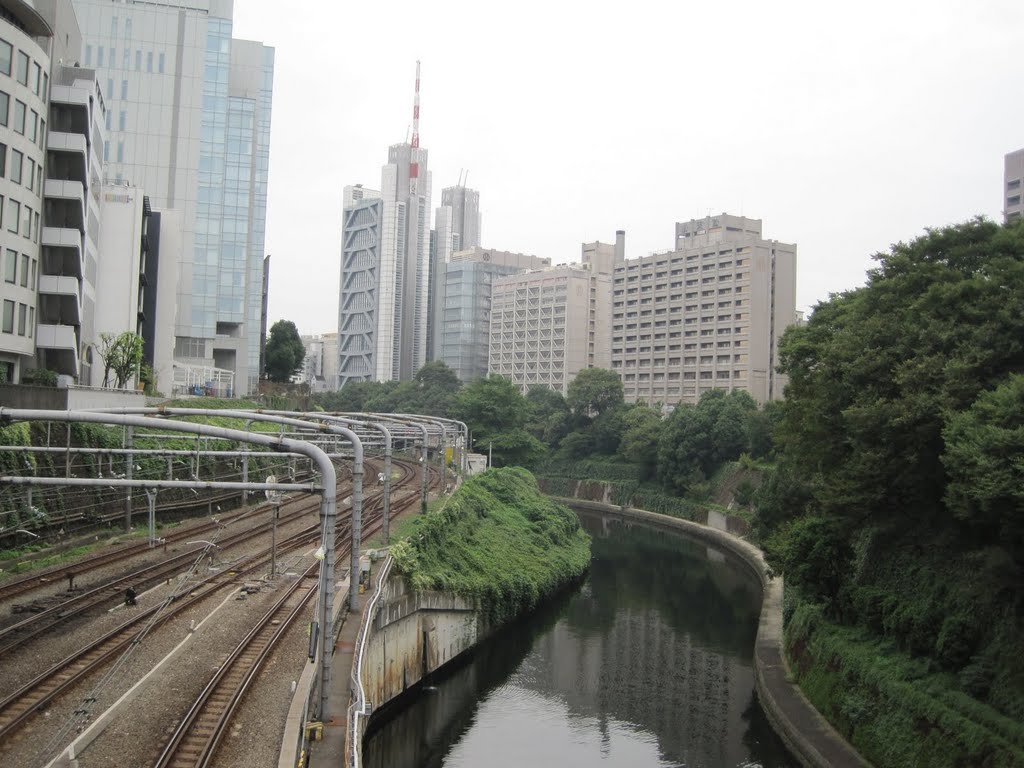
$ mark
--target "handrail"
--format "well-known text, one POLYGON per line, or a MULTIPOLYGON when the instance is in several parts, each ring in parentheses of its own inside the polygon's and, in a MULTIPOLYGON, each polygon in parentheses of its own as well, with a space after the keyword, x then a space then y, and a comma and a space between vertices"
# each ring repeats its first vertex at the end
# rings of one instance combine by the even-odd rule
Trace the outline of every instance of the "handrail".
POLYGON ((393 561, 392 555, 388 554, 379 574, 375 591, 363 613, 359 637, 356 645, 352 668, 353 689, 355 696, 350 723, 349 743, 352 749, 352 767, 358 768, 361 761, 361 745, 358 741, 359 737, 359 718, 368 716, 366 696, 362 680, 362 670, 369 629, 375 617, 375 611, 385 587, 393 561))

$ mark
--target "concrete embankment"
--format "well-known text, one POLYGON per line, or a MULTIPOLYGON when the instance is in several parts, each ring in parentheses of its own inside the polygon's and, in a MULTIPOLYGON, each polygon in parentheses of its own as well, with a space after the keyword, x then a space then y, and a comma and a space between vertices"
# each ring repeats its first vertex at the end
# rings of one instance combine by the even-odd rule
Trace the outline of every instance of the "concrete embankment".
POLYGON ((600 502, 566 498, 555 498, 571 508, 610 515, 626 520, 634 520, 669 531, 680 532, 731 552, 755 574, 762 586, 762 606, 754 653, 755 681, 760 702, 774 729, 801 764, 809 768, 851 768, 869 765, 809 702, 797 686, 790 682, 783 650, 783 626, 782 613, 783 581, 781 576, 770 576, 763 554, 756 546, 727 532, 689 521, 647 511, 600 502))

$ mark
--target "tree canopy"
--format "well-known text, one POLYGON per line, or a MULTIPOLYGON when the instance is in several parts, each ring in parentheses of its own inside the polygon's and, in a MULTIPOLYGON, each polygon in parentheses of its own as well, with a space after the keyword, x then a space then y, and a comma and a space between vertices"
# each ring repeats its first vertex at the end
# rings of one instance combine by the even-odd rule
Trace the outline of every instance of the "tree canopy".
POLYGON ((271 326, 266 344, 265 355, 265 362, 266 374, 271 381, 285 383, 301 370, 305 359, 305 348, 301 340, 296 325, 291 321, 279 320, 271 326))

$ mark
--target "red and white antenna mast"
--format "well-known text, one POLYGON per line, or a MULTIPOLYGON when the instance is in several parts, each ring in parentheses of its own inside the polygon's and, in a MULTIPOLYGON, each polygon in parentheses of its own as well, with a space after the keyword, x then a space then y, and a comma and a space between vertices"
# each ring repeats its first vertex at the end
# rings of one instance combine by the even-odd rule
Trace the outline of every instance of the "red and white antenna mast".
POLYGON ((417 59, 416 66, 415 93, 414 97, 413 120, 413 124, 411 146, 409 175, 410 195, 417 195, 418 177, 419 122, 420 100, 420 61, 417 59))

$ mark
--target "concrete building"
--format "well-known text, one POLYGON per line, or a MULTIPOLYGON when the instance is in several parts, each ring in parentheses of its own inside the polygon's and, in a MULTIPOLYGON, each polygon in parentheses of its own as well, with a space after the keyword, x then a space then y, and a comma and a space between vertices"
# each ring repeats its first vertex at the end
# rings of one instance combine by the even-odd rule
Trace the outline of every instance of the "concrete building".
POLYGON ((435 210, 435 227, 431 234, 427 356, 429 360, 441 359, 438 343, 439 330, 436 325, 438 314, 444 307, 443 285, 437 280, 454 252, 467 250, 480 245, 480 234, 479 192, 459 185, 442 189, 442 204, 435 210))
MULTIPOLYGON (((47 101, 51 64, 50 51, 54 25, 31 2, 5 2, 0 17, 0 255, 4 267, 0 288, 0 373, 5 381, 18 382, 26 369, 35 367, 38 311, 37 287, 40 269, 40 225, 43 206, 43 172, 47 141, 47 101)), ((74 375, 78 372, 79 344, 74 324, 56 326, 47 322, 44 342, 57 350, 63 349, 62 369, 74 375)), ((68 289, 74 284, 76 299, 83 274, 81 262, 81 233, 77 238, 79 261, 69 265, 68 289)), ((84 182, 78 187, 80 219, 84 219, 84 182)), ((80 313, 81 309, 76 300, 69 308, 68 322, 74 321, 71 311, 80 313)))
POLYGON ((670 408, 681 402, 695 403, 705 391, 715 388, 747 390, 759 403, 782 398, 786 378, 777 372, 778 342, 785 328, 795 322, 796 246, 762 238, 761 221, 724 214, 676 224, 675 250, 626 261, 615 268, 612 302, 611 367, 621 375, 627 402, 659 403, 670 408))
POLYGON ((412 141, 390 146, 387 165, 383 166, 380 192, 358 186, 345 188, 339 306, 339 386, 352 381, 410 380, 426 360, 430 265, 430 213, 431 182, 427 150, 419 146, 419 65, 417 61, 412 141))
MULTIPOLYGON (((232 395, 255 391, 259 372, 267 179, 274 58, 274 50, 258 42, 232 40, 232 0, 154 0, 144 3, 118 3, 107 0, 75 0, 83 35, 82 63, 96 69, 107 105, 104 159, 107 177, 143 188, 157 210, 180 209, 183 232, 177 303, 175 358, 179 365, 214 371, 216 381, 233 380, 232 395)), ((194 372, 182 375, 192 381, 194 372)))
POLYGON ((1004 155, 1004 222, 1008 223, 1024 216, 1024 148, 1004 155))
POLYGON ((493 279, 489 333, 488 372, 510 379, 525 393, 534 385, 540 385, 565 394, 569 384, 580 370, 591 367, 611 368, 611 360, 608 330, 610 324, 612 273, 617 255, 624 252, 624 233, 619 232, 616 246, 600 243, 582 244, 582 264, 562 265, 543 270, 498 277, 493 279))
POLYGON ((436 331, 435 338, 436 359, 441 360, 451 368, 462 381, 467 383, 487 374, 489 346, 492 284, 497 277, 550 267, 550 259, 477 247, 454 252, 447 264, 439 264, 436 276, 440 300, 436 306, 432 325, 436 331))

